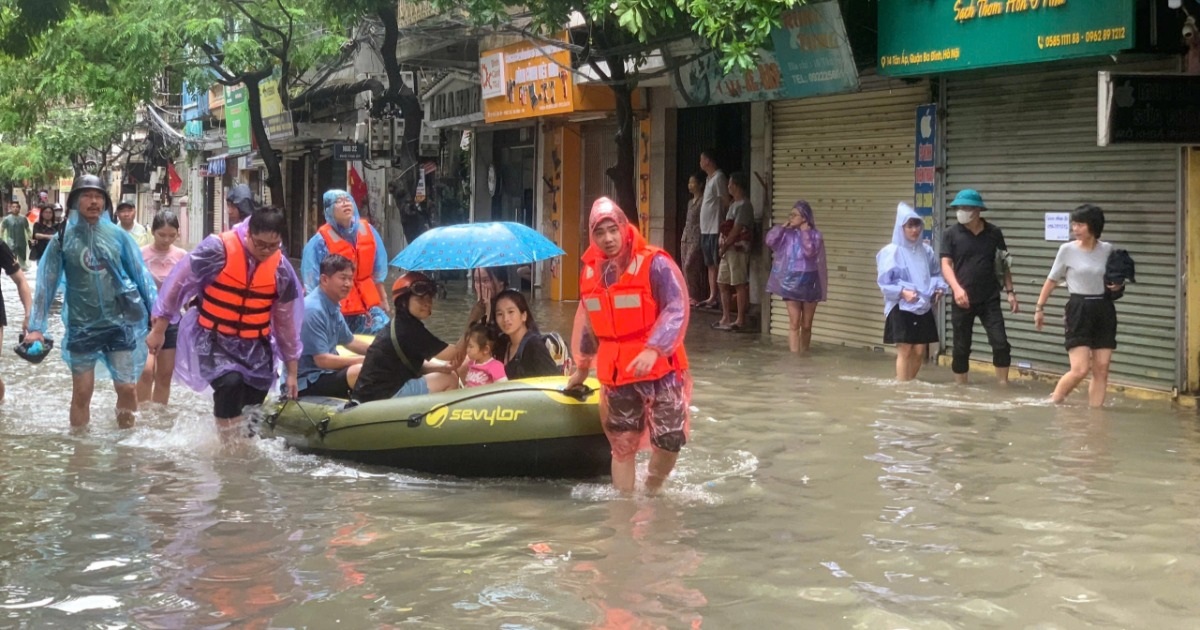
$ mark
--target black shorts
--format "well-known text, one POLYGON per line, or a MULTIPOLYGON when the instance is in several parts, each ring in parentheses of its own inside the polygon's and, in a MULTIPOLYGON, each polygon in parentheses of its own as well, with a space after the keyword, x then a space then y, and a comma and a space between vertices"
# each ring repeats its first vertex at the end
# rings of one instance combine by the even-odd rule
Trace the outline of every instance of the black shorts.
POLYGON ((701 234, 700 241, 700 248, 705 266, 710 267, 714 267, 718 266, 720 260, 719 249, 719 234, 701 234))
POLYGON ((178 324, 170 324, 167 328, 164 334, 164 342, 161 349, 164 350, 173 350, 177 348, 177 345, 179 326, 178 324))
POLYGON ((895 306, 889 313, 886 319, 883 340, 885 344, 919 344, 938 343, 939 339, 936 320, 932 310, 920 315, 915 314, 902 310, 899 306, 895 306))
POLYGON ((230 419, 242 416, 244 408, 248 406, 260 405, 265 401, 268 391, 256 389, 246 384, 242 376, 238 371, 224 373, 212 382, 214 406, 213 411, 215 417, 221 419, 230 419))
POLYGON ((348 368, 344 368, 335 372, 326 372, 320 375, 317 380, 307 385, 304 389, 299 391, 299 396, 314 396, 346 399, 350 398, 350 388, 348 382, 348 368))
POLYGON ((1064 310, 1065 346, 1068 350, 1077 347, 1087 347, 1093 349, 1116 349, 1117 318, 1114 301, 1101 296, 1088 296, 1072 294, 1069 299, 1064 310))

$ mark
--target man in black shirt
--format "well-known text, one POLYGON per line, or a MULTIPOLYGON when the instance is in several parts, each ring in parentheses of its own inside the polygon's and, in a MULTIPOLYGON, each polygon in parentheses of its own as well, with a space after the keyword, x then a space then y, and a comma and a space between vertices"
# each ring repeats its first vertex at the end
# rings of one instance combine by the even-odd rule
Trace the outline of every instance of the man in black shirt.
POLYGON ((1012 313, 1019 313, 1019 306, 1013 286, 1011 271, 1007 265, 1007 247, 1001 230, 981 218, 980 212, 987 209, 979 192, 965 188, 949 205, 956 210, 958 224, 948 228, 943 236, 941 259, 943 277, 952 289, 954 298, 951 308, 951 321, 953 332, 953 352, 952 369, 959 384, 967 383, 974 322, 978 316, 984 328, 993 351, 993 359, 998 381, 1003 384, 1008 382, 1011 359, 1011 348, 1007 339, 1000 299, 1000 289, 1004 289, 1012 313))
MULTIPOLYGON (((21 332, 25 331, 28 325, 32 302, 32 296, 19 262, 10 247, 0 240, 0 268, 7 274, 16 286, 18 294, 24 309, 24 317, 21 327, 21 332)), ((8 325, 4 301, 0 296, 0 334, 2 329, 8 325)), ((5 386, 2 380, 0 380, 0 402, 4 398, 5 386)))
MULTIPOLYGON (((354 391, 354 399, 363 402, 444 391, 459 387, 455 370, 465 350, 466 336, 452 346, 439 339, 425 327, 423 321, 431 317, 436 284, 422 273, 409 272, 399 278, 392 287, 395 317, 391 325, 380 332, 367 350, 354 391), (431 363, 432 358, 442 363, 431 363)), ((473 308, 468 318, 468 324, 482 317, 486 305, 481 300, 473 308)))

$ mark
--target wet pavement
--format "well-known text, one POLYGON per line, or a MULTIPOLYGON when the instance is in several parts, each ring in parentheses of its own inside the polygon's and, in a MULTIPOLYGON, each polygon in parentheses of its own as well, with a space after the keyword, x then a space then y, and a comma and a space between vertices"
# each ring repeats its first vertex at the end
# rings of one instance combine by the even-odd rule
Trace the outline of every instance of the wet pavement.
MULTIPOLYGON (((936 628, 1173 628, 1195 626, 1199 617, 1200 433, 1194 413, 1117 397, 1103 410, 1088 410, 1080 395, 1063 407, 1048 406, 1046 384, 955 386, 945 368, 926 367, 921 382, 897 385, 889 356, 819 346, 811 357, 792 357, 783 340, 711 331, 705 314, 695 318, 688 344, 695 378, 693 435, 664 497, 617 498, 603 481, 462 480, 350 465, 288 451, 279 442, 255 441, 222 448, 212 430, 209 398, 176 388, 171 408, 144 411, 135 430, 116 430, 111 388, 99 383, 92 431, 79 437, 68 433, 69 374, 57 357, 32 367, 11 353, 16 331, 7 330, 0 367, 9 388, 0 416, 0 627, 25 628, 936 628)), ((466 311, 460 288, 452 287, 450 299, 435 308, 436 332, 455 334, 466 311)), ((539 302, 538 317, 565 331, 574 307, 539 302)), ((0 280, 12 321, 21 313, 11 284, 0 280)))

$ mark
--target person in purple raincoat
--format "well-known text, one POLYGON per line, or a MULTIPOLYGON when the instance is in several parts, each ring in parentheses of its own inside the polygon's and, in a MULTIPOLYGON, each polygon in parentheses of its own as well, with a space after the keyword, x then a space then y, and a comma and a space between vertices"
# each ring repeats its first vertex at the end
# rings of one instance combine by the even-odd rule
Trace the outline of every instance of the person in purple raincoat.
POLYGON ((293 267, 280 250, 286 224, 283 212, 273 206, 256 210, 248 220, 219 235, 210 235, 179 263, 164 282, 153 310, 153 327, 146 346, 155 354, 161 347, 170 316, 195 300, 197 304, 184 315, 179 326, 175 375, 195 391, 213 388, 214 415, 224 436, 232 433, 240 424, 245 406, 262 404, 276 376, 276 358, 286 363, 285 396, 296 397, 298 360, 302 351, 300 336, 303 319, 303 288, 293 267))
POLYGON ((602 197, 593 204, 589 220, 590 246, 584 254, 580 285, 580 305, 576 316, 573 340, 577 365, 567 384, 567 390, 582 385, 593 365, 601 385, 601 420, 612 451, 612 484, 618 491, 632 493, 636 480, 636 453, 653 446, 645 484, 647 493, 657 492, 671 473, 688 434, 691 381, 684 344, 689 316, 689 300, 685 281, 679 267, 664 250, 648 245, 614 201, 602 197))
POLYGON ((765 236, 765 245, 774 252, 774 260, 767 285, 767 291, 785 300, 789 316, 789 347, 793 353, 807 353, 811 345, 813 320, 818 303, 827 300, 827 264, 822 233, 816 228, 812 209, 805 200, 796 201, 786 224, 773 227, 765 236))
POLYGON ((941 263, 930 246, 921 240, 925 221, 907 203, 899 203, 892 242, 877 253, 877 281, 885 300, 885 322, 884 343, 895 344, 897 354, 896 371, 897 381, 910 381, 916 378, 930 344, 940 342, 933 307, 949 288, 941 276, 941 263))

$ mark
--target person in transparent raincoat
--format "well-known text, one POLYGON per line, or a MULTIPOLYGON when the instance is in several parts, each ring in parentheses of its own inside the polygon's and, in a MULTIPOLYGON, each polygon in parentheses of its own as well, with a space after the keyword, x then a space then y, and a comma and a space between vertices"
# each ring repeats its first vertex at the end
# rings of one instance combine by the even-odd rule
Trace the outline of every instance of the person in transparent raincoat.
POLYGON ((156 284, 144 264, 138 247, 131 236, 112 221, 112 203, 100 177, 85 174, 75 181, 67 203, 69 215, 64 231, 49 243, 39 265, 27 342, 42 341, 56 292, 63 291, 62 319, 66 333, 61 344, 62 356, 72 372, 72 398, 69 421, 73 427, 84 427, 90 422, 90 406, 95 384, 95 365, 102 361, 112 377, 117 396, 116 417, 120 428, 132 427, 137 406, 135 386, 146 362, 147 350, 143 342, 147 334, 150 309, 156 298, 156 284))
POLYGON ((297 392, 297 370, 302 348, 300 336, 304 313, 302 288, 295 271, 280 249, 287 223, 282 210, 268 205, 224 233, 209 235, 177 265, 163 283, 153 310, 153 328, 145 343, 155 354, 163 345, 169 323, 182 308, 190 308, 179 321, 175 379, 198 392, 211 387, 213 394, 213 414, 223 437, 232 437, 240 427, 245 407, 262 404, 276 379, 276 364, 281 361, 287 369, 280 395, 295 399, 297 392))
POLYGON ((896 372, 898 381, 909 381, 915 379, 923 362, 929 343, 939 343, 936 319, 932 309, 949 288, 942 278, 940 261, 930 246, 921 240, 925 222, 907 203, 899 203, 891 243, 877 253, 877 282, 885 300, 885 322, 884 343, 896 345, 897 355, 896 372))
POLYGON ((645 484, 647 492, 657 492, 670 474, 688 435, 691 380, 683 344, 689 317, 689 299, 685 281, 679 267, 664 250, 648 245, 620 208, 608 198, 599 198, 592 207, 589 222, 590 245, 584 255, 580 284, 581 300, 574 327, 573 344, 577 368, 568 381, 568 389, 582 384, 593 366, 601 385, 601 420, 612 449, 612 485, 622 492, 632 492, 636 483, 635 453, 653 447, 645 484))
POLYGON ((349 296, 340 303, 342 313, 353 333, 375 334, 390 323, 388 294, 383 284, 388 272, 387 252, 380 235, 366 220, 360 218, 357 206, 351 195, 343 190, 332 189, 325 192, 323 200, 326 223, 306 244, 302 252, 301 275, 306 291, 310 293, 318 289, 321 263, 329 254, 340 254, 355 263, 355 283, 349 296))

